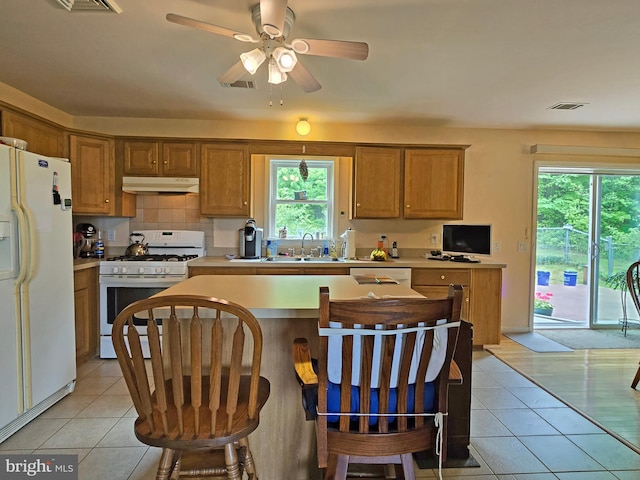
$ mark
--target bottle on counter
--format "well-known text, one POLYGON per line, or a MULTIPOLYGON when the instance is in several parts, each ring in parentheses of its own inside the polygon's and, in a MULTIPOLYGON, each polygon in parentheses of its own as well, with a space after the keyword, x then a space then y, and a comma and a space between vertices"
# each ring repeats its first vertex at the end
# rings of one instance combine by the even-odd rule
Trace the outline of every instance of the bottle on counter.
POLYGON ((98 233, 98 237, 96 241, 94 243, 94 254, 95 258, 104 258, 105 252, 104 242, 103 241, 101 236, 101 232, 99 229, 98 233))
POLYGON ((391 257, 394 258, 398 258, 398 254, 397 243, 395 240, 393 243, 392 241, 392 248, 391 257))
POLYGON ((266 253, 268 257, 273 257, 277 256, 277 252, 278 242, 275 240, 267 240, 267 242, 266 253))
POLYGON ((370 256, 370 260, 375 261, 384 261, 387 259, 387 255, 383 247, 383 240, 379 239, 377 243, 377 247, 371 252, 370 256))
POLYGON ((331 246, 329 252, 329 257, 332 258, 337 258, 338 256, 337 249, 335 243, 335 241, 332 241, 331 246))

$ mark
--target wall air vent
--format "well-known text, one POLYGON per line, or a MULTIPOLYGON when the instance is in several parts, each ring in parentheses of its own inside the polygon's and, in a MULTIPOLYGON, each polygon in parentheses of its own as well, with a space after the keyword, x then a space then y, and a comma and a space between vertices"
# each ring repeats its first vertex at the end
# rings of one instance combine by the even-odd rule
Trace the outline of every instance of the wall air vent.
POLYGON ((230 83, 220 82, 221 86, 227 88, 237 88, 254 89, 256 88, 255 83, 255 81, 251 80, 247 81, 243 80, 239 80, 232 83, 230 83))
POLYGON ((561 102, 547 108, 549 109, 562 110, 575 110, 584 106, 588 104, 587 103, 565 102, 561 102))
POLYGON ((116 4, 115 0, 57 0, 57 2, 70 12, 87 11, 92 11, 113 12, 118 14, 122 13, 122 9, 116 4))

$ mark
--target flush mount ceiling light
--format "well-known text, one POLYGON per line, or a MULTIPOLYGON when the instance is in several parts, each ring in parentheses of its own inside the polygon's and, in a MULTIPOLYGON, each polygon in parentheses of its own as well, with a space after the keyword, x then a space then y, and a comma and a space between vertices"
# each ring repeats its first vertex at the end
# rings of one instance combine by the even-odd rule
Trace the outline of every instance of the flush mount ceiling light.
POLYGON ((304 136, 308 135, 310 133, 311 127, 310 123, 309 122, 306 118, 300 118, 296 125, 296 130, 299 135, 304 136))

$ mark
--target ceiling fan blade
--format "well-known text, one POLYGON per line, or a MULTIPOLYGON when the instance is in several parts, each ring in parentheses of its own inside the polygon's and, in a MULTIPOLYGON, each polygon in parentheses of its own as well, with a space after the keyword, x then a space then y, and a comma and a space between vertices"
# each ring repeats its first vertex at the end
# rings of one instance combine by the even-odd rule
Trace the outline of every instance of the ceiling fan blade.
POLYGON ((263 31, 273 38, 281 36, 284 31, 285 14, 287 7, 287 0, 260 0, 260 14, 263 31))
POLYGON ((311 93, 319 90, 323 87, 321 85, 309 71, 298 61, 293 69, 288 73, 289 77, 293 79, 306 93, 311 93))
POLYGON ((361 42, 334 40, 308 39, 295 39, 291 41, 291 46, 296 53, 321 56, 359 60, 363 60, 367 59, 369 51, 369 47, 367 43, 361 42))
POLYGON ((247 72, 241 60, 236 63, 230 69, 218 77, 218 81, 222 83, 227 83, 231 84, 235 82, 241 78, 247 72))
POLYGON ((249 35, 222 27, 198 20, 176 14, 170 13, 166 15, 166 19, 171 22, 178 24, 203 30, 215 34, 237 39, 244 42, 256 43, 260 40, 254 39, 249 35))

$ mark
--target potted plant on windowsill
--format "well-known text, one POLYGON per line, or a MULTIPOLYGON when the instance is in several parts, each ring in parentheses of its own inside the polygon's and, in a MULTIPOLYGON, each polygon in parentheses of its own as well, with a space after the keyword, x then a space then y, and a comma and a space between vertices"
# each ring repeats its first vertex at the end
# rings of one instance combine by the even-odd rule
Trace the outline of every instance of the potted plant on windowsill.
POLYGON ((551 316, 553 312, 554 305, 550 301, 553 294, 550 292, 543 293, 541 292, 536 292, 534 302, 534 314, 540 315, 551 316))

